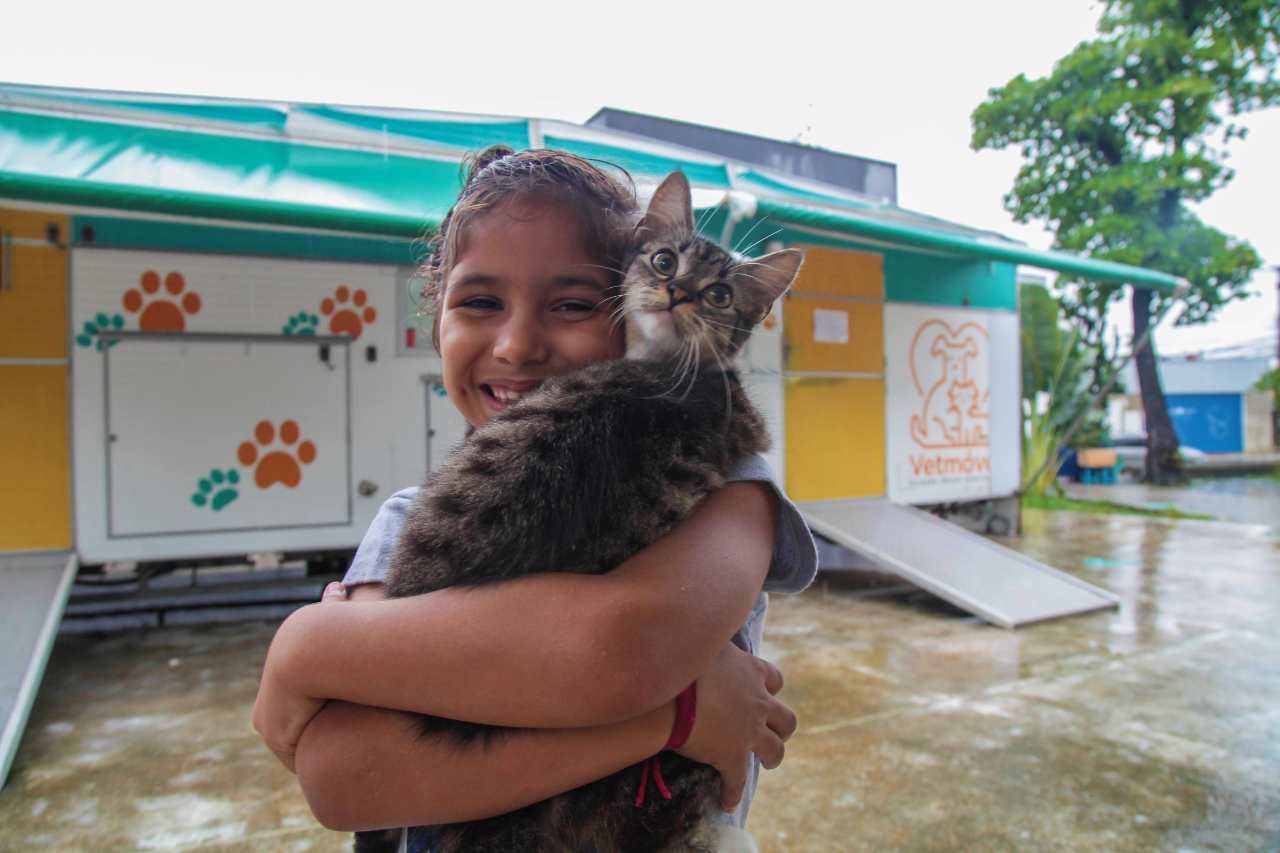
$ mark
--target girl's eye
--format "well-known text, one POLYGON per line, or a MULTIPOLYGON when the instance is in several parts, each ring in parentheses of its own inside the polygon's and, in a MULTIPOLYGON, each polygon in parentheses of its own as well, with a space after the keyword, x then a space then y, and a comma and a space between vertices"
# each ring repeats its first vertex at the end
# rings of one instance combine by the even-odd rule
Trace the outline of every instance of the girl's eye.
POLYGON ((729 286, 722 284, 714 284, 701 291, 701 298, 713 307, 720 309, 728 308, 732 303, 732 292, 729 286))
POLYGON ((590 312, 594 311, 596 306, 592 304, 584 302, 568 302, 557 305, 554 310, 558 311, 573 312, 590 312))
POLYGON ((675 254, 669 250, 660 250, 651 256, 651 263, 655 271, 660 275, 667 277, 674 275, 677 270, 678 264, 675 254))
POLYGON ((483 310, 496 310, 501 308, 501 304, 498 300, 491 297, 473 297, 460 304, 460 307, 476 308, 483 310))

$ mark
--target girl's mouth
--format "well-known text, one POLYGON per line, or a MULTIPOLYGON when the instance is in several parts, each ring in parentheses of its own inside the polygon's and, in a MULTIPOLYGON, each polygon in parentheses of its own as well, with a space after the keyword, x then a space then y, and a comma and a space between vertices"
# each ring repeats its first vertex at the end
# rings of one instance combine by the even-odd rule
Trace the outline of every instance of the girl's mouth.
POLYGON ((515 404, 537 388, 538 384, 531 384, 526 387, 518 389, 507 386, 503 386, 488 384, 481 384, 481 389, 490 405, 500 409, 515 404))

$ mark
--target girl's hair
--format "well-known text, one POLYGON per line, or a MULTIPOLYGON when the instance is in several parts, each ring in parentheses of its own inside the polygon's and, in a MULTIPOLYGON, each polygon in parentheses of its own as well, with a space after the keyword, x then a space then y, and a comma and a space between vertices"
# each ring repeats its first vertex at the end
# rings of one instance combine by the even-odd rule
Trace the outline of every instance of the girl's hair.
POLYGON ((496 145, 468 156, 461 166, 467 177, 457 200, 443 220, 430 245, 430 256, 418 272, 425 282, 421 294, 424 309, 434 308, 432 340, 438 352, 439 317, 449 274, 458 257, 470 224, 511 201, 530 200, 568 205, 581 224, 589 253, 597 255, 609 270, 611 282, 616 285, 621 275, 619 268, 630 239, 638 207, 631 178, 623 169, 614 166, 617 176, 596 163, 558 149, 527 150, 517 153, 506 145, 496 145))

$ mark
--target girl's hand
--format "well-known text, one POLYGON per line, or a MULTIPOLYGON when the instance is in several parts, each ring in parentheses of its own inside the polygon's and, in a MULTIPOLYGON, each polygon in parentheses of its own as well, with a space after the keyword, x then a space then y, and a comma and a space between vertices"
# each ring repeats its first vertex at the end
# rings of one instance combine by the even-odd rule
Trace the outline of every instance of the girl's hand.
MULTIPOLYGON (((326 700, 305 697, 290 689, 285 668, 272 653, 278 648, 274 642, 268 654, 253 711, 252 724, 271 750, 291 772, 295 772, 295 755, 298 742, 305 728, 325 704, 326 700)), ((336 582, 328 585, 322 595, 321 604, 343 602, 347 600, 346 588, 336 582)))
POLYGON ((689 758, 715 767, 722 774, 721 809, 732 812, 741 801, 750 767, 751 753, 755 753, 766 768, 773 769, 782 762, 785 750, 784 743, 796 731, 797 719, 793 711, 774 696, 783 686, 783 677, 775 667, 762 659, 741 650, 730 642, 697 680, 697 699, 695 723, 688 740, 677 752, 689 758))

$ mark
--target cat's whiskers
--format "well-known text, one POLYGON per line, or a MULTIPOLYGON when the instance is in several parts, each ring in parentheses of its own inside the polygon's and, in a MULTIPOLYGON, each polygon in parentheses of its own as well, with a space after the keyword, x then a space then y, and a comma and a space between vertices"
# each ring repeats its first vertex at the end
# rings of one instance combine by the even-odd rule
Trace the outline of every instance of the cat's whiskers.
POLYGON ((766 216, 757 220, 751 227, 737 242, 737 246, 734 247, 733 251, 744 254, 746 253, 737 247, 741 246, 751 235, 757 227, 768 221, 769 217, 766 216))
POLYGON ((701 317, 700 319, 706 323, 709 324, 735 330, 738 328, 735 324, 726 323, 721 321, 714 320, 707 317, 701 317))
POLYGON ((625 276, 625 270, 605 265, 583 263, 572 265, 575 267, 581 267, 597 269, 601 269, 621 276, 625 276))
MULTIPOLYGON (((733 335, 741 328, 735 324, 726 323, 706 317, 699 318, 705 323, 711 326, 721 327, 716 331, 719 338, 723 343, 726 349, 731 342, 733 335)), ((755 336, 754 331, 751 336, 755 336)))
POLYGON ((679 348, 667 358, 664 364, 668 364, 678 356, 680 359, 675 371, 675 382, 670 388, 654 396, 654 398, 668 396, 678 388, 683 381, 684 373, 688 359, 691 353, 688 348, 690 342, 682 337, 679 348))
POLYGON ((705 221, 709 220, 711 215, 716 211, 720 209, 721 205, 717 204, 716 206, 706 208, 700 216, 695 224, 694 229, 695 232, 700 234, 705 221))
POLYGON ((724 423, 723 434, 727 435, 730 431, 732 412, 732 391, 727 374, 728 368, 718 352, 713 349, 712 354, 715 358, 720 369, 720 373, 725 391, 725 419, 724 423))
POLYGON ((782 232, 781 228, 759 239, 741 251, 741 254, 746 254, 759 244, 768 240, 782 232))
POLYGON ((759 277, 743 271, 737 271, 734 275, 750 279, 766 287, 768 283, 763 281, 759 277))
POLYGON ((760 373, 778 378, 785 378, 785 374, 772 368, 763 365, 755 359, 744 349, 740 351, 738 358, 746 360, 751 368, 749 372, 756 373, 760 373))
POLYGON ((608 297, 602 300, 601 307, 613 303, 610 309, 610 323, 608 329, 610 334, 616 329, 618 324, 623 321, 628 314, 633 313, 633 308, 630 306, 625 293, 621 293, 608 297))
POLYGON ((613 311, 610 317, 608 327, 608 334, 613 334, 619 326, 624 324, 627 317, 637 312, 628 305, 624 304, 613 311))
POLYGON ((689 393, 692 391, 697 379, 701 362, 701 344, 699 339, 691 337, 686 339, 691 345, 691 358, 688 369, 689 371, 689 383, 685 390, 679 399, 682 402, 687 398, 689 393))

